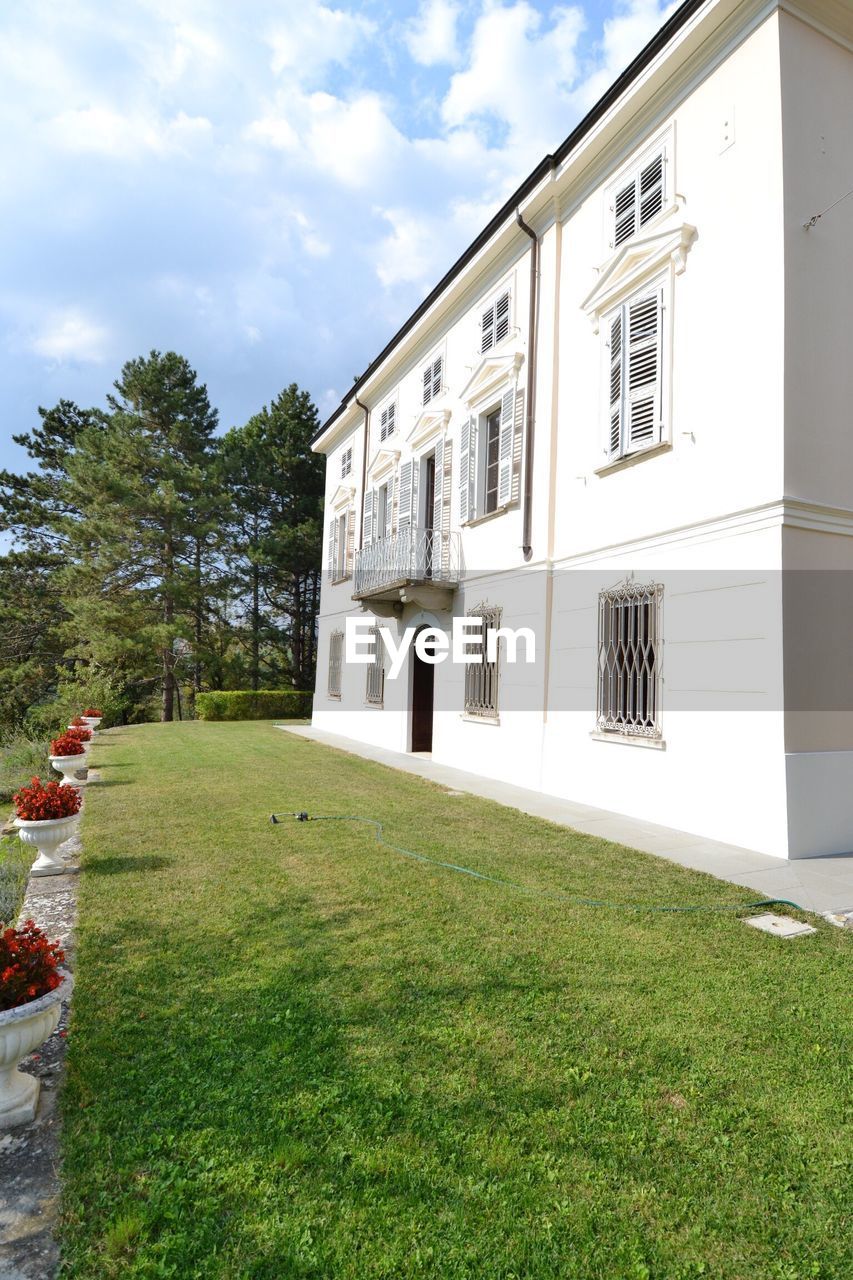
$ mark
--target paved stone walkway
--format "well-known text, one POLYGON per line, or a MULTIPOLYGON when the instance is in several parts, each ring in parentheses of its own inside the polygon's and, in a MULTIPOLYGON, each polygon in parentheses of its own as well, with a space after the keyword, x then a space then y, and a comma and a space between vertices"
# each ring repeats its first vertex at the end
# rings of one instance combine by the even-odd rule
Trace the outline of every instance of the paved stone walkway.
MULTIPOLYGON (((0 1280, 53 1280, 59 1264, 59 1251, 53 1235, 59 1207, 59 1119, 56 1096, 64 1067, 69 1009, 64 1001, 59 1025, 46 1044, 24 1061, 23 1069, 42 1080, 37 1115, 31 1124, 0 1132, 0 1280)), ((59 938, 66 953, 66 966, 73 971, 73 930, 76 919, 76 909, 80 839, 77 834, 58 849, 68 868, 68 874, 30 878, 19 919, 34 919, 52 940, 59 938)))
POLYGON ((279 729, 422 777, 454 791, 474 794, 585 833, 597 835, 755 890, 758 897, 789 899, 808 911, 834 916, 833 923, 853 926, 853 853, 789 861, 660 826, 483 777, 434 762, 429 755, 396 752, 303 725, 278 725, 279 729))

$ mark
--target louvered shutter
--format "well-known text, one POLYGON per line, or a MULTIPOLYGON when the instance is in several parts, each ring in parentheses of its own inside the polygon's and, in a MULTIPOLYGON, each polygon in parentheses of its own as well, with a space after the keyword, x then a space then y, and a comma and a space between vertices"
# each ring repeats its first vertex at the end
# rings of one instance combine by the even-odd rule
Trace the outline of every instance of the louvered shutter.
POLYGON ((383 535, 386 538, 390 538, 392 530, 392 521, 394 486, 394 479, 392 475, 386 486, 385 507, 385 515, 383 535))
POLYGON ((439 356, 434 362, 432 372, 432 394, 434 398, 441 393, 443 385, 443 357, 439 356))
POLYGON ((608 434, 607 452, 610 457, 618 456, 621 446, 622 424, 622 337, 623 322, 621 310, 611 323, 609 347, 610 365, 608 434))
POLYGON ((409 460, 400 466, 399 475, 398 520, 398 531, 411 526, 412 518, 413 461, 409 460))
POLYGON ((475 438, 476 432, 474 419, 470 418, 462 424, 460 435, 459 486, 459 518, 461 525, 473 518, 475 513, 473 495, 475 438))
POLYGON ((632 451, 660 440, 661 329, 662 294, 657 289, 654 293, 628 304, 627 311, 628 345, 627 349, 626 448, 632 451))
POLYGON ((424 371, 423 378, 423 404, 427 405, 432 397, 432 367, 428 366, 424 371))
POLYGON ((663 189, 664 167, 664 157, 661 152, 641 172, 639 176, 639 226, 643 226, 654 218, 663 208, 664 193, 663 189))
POLYGON ((514 422, 514 393, 511 389, 502 396, 501 407, 499 443, 498 501, 498 506, 505 506, 511 499, 514 422))
POLYGON ((485 353, 493 347, 495 343, 495 311, 494 306, 491 306, 482 313, 481 322, 481 353, 485 353))
POLYGON ((439 440, 436 445, 434 463, 434 494, 432 520, 432 526, 437 545, 441 541, 440 534, 442 526, 443 496, 444 466, 444 440, 439 440))
POLYGON ((499 344, 508 334, 509 330, 510 308, 510 297, 509 292, 502 294, 495 304, 495 345, 499 344))
POLYGON ((616 194, 614 206, 614 247, 619 247, 622 243, 633 235, 636 228, 636 217, 637 187, 636 176, 616 194))
POLYGON ((350 577, 353 567, 353 552, 354 532, 355 512, 354 507, 350 506, 347 511, 346 538, 346 545, 344 565, 345 565, 345 574, 350 577))
POLYGON ((327 565, 330 580, 334 580, 336 567, 337 555, 336 541, 337 523, 336 519, 332 519, 329 523, 328 530, 327 565))
POLYGON ((363 546, 368 546, 372 544, 373 538, 374 493, 372 489, 366 491, 364 495, 363 526, 363 546))

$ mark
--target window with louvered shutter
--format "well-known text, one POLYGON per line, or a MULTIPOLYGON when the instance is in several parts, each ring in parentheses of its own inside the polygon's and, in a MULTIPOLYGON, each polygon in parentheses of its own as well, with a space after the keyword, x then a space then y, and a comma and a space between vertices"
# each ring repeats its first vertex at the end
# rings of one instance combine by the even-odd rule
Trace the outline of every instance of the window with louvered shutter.
POLYGON ((473 484, 475 467, 473 454, 476 440, 476 424, 474 418, 469 418, 462 425, 460 432, 459 473, 459 521, 463 524, 474 518, 473 484))
POLYGON ((341 455, 341 479, 345 478, 351 473, 352 467, 352 448, 350 445, 341 455))
POLYGON ((330 580, 334 581, 337 558, 336 538, 337 536, 337 521, 333 518, 328 525, 327 560, 327 568, 330 580))
POLYGON ((425 367, 423 374, 423 405, 427 405, 432 400, 439 396, 442 390, 443 358, 439 356, 425 367))
POLYGON ((481 313, 481 353, 486 353, 505 339, 509 333, 510 325, 510 294, 508 290, 503 293, 487 308, 481 313))
POLYGON ((664 151, 660 151, 649 162, 644 164, 619 185, 613 198, 613 228, 611 245, 615 248, 619 247, 639 230, 650 222, 663 210, 665 198, 665 175, 666 163, 664 151))
POLYGON ((656 285, 624 303, 609 319, 606 326, 609 371, 607 442, 605 451, 612 460, 658 443, 663 439, 663 397, 662 374, 663 330, 663 289, 656 285))
POLYGON ((373 540, 374 524, 374 494, 373 490, 369 489, 364 493, 363 518, 362 545, 366 547, 370 545, 373 540))
POLYGON ((414 464, 412 460, 408 460, 400 465, 398 484, 398 517, 397 524, 398 530, 408 529, 413 523, 412 511, 413 505, 413 490, 414 464))
POLYGON ((380 427, 379 431, 380 441, 383 441, 393 434, 395 429, 396 413, 396 402, 391 402, 380 412, 380 427))
POLYGON ((335 580, 340 581, 346 577, 347 553, 347 513, 343 512, 336 520, 335 551, 335 567, 334 572, 335 580))
POLYGON ((500 420, 498 506, 506 506, 511 499, 514 431, 514 390, 509 390, 503 396, 501 401, 500 420))

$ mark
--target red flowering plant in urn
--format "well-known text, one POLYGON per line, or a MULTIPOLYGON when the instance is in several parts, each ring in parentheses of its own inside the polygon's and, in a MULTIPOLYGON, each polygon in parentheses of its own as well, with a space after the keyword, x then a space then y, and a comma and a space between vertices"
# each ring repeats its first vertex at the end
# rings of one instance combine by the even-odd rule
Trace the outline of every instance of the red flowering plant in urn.
POLYGON ((84 719, 80 716, 74 716, 70 722, 69 727, 75 727, 82 728, 86 727, 84 719))
POLYGON ((50 757, 65 757, 84 754, 85 748, 81 739, 69 730, 50 742, 50 757))
POLYGON ((76 738, 80 741, 85 743, 90 741, 92 737, 92 731, 87 727, 75 726, 71 725, 63 736, 66 737, 70 736, 76 738))
POLYGON ((17 1065, 49 1038, 59 1023, 62 1001, 68 997, 73 985, 72 975, 61 968, 65 958, 58 941, 51 942, 32 920, 28 918, 20 928, 9 927, 0 931, 0 1128, 4 1129, 32 1121, 35 1115, 40 1085, 39 1079, 18 1069, 17 1065))
POLYGON ((65 956, 57 941, 51 942, 30 918, 19 928, 10 927, 0 933, 0 1012, 17 1007, 47 994, 60 986, 63 979, 58 967, 65 961, 65 956))
POLYGON ((38 777, 32 777, 30 787, 23 787, 13 797, 16 809, 16 815, 19 820, 28 822, 65 819, 78 813, 81 807, 81 797, 75 788, 64 786, 57 782, 51 781, 44 785, 38 777))
POLYGON ((88 708, 83 712, 83 716, 87 718, 102 718, 103 713, 100 709, 88 708))

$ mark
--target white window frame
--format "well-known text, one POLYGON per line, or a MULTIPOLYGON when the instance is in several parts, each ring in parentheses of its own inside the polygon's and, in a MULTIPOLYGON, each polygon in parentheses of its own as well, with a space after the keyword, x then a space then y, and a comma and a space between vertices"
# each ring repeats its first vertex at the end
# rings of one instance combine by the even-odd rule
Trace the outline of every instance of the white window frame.
POLYGON ((341 465, 340 472, 341 480, 350 475, 352 470, 352 462, 353 450, 351 445, 342 451, 341 456, 341 465))
POLYGON ((341 700, 344 642, 344 631, 337 629, 330 632, 327 686, 327 696, 331 699, 341 700))
POLYGON ((445 390, 444 376, 445 372, 445 355, 443 350, 434 353, 430 360, 421 369, 422 405, 425 407, 439 397, 445 390))
POLYGON ((488 302, 479 306, 478 311, 479 337, 478 350, 481 357, 497 351, 512 334, 514 329, 513 320, 514 292, 511 282, 507 281, 492 294, 488 302), (505 314, 503 303, 506 297, 505 314))
MULTIPOLYGON (((609 255, 615 253, 632 241, 635 236, 653 226, 675 206, 674 134, 671 128, 659 135, 640 152, 634 155, 605 190, 605 241, 609 255), (661 194, 652 211, 643 220, 641 204, 641 186, 643 176, 659 156, 661 160, 661 194), (633 227, 619 239, 619 198, 633 183, 634 197, 631 206, 634 210, 633 227)), ((650 199, 651 189, 644 199, 650 199)))
POLYGON ((671 405, 672 273, 665 270, 633 289, 601 315, 600 328, 602 347, 601 385, 602 389, 602 445, 605 456, 604 468, 633 457, 658 449, 671 440, 671 405), (632 352, 636 360, 635 371, 641 372, 641 363, 651 348, 640 342, 631 347, 631 317, 639 319, 644 302, 656 298, 656 327, 655 342, 657 374, 653 395, 652 418, 646 429, 640 417, 634 425, 634 406, 650 399, 643 395, 643 384, 635 388, 632 396, 631 379, 632 352), (613 398, 616 382, 615 339, 622 341, 618 356, 619 415, 617 440, 613 398))
POLYGON ((663 589, 662 584, 626 582, 599 593, 596 689, 596 736, 621 740, 640 740, 659 743, 662 739, 663 589), (649 647, 653 652, 649 662, 649 647))
POLYGON ((397 423, 397 398, 390 398, 382 407, 378 415, 378 427, 380 444, 384 442, 396 433, 397 423))

